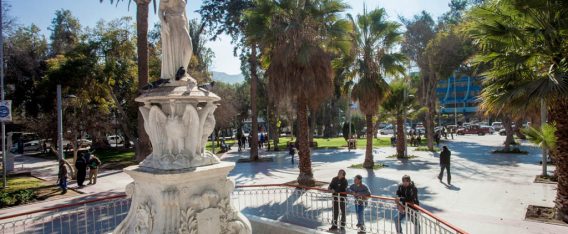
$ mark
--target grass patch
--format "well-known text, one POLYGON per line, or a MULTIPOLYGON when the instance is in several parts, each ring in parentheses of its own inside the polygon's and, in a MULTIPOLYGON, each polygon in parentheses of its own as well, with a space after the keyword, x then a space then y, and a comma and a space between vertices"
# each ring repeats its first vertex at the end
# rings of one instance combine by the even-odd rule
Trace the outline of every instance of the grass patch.
POLYGON ((556 212, 555 208, 551 207, 546 207, 531 205, 530 204, 527 208, 527 213, 526 211, 525 219, 538 222, 552 224, 560 225, 564 226, 568 226, 568 223, 566 223, 561 220, 555 218, 556 214, 556 212))
POLYGON ((18 176, 14 177, 7 177, 8 187, 5 189, 0 191, 0 208, 14 206, 28 203, 35 200, 37 197, 35 190, 41 187, 46 186, 43 181, 33 177, 29 176, 18 176))
MULTIPOLYGON (((381 163, 375 163, 372 169, 375 170, 382 169, 380 168, 388 167, 385 164, 381 163)), ((347 168, 362 169, 368 169, 363 167, 363 164, 353 164, 347 168)))
POLYGON ((101 168, 112 169, 121 169, 132 165, 136 165, 137 163, 135 159, 135 151, 132 149, 108 149, 104 150, 98 150, 93 153, 101 160, 102 164, 101 168))
POLYGON ((397 157, 397 155, 389 155, 391 156, 387 156, 387 158, 391 158, 406 159, 411 159, 416 158, 419 156, 411 155, 407 155, 407 157, 397 157))
POLYGON ((519 148, 515 148, 511 150, 507 150, 501 149, 492 151, 492 153, 497 154, 523 154, 525 155, 529 153, 527 151, 521 150, 519 148))
MULTIPOLYGON (((316 149, 338 149, 347 147, 347 141, 342 137, 336 137, 332 138, 313 138, 317 145, 316 149)), ((373 146, 375 147, 386 146, 390 146, 390 138, 386 137, 382 137, 377 139, 375 137, 373 140, 373 146)), ((280 137, 278 145, 281 151, 287 149, 287 144, 292 141, 292 137, 280 137)), ((364 149, 366 146, 366 138, 359 138, 356 143, 357 149, 364 149)), ((294 137, 294 142, 296 139, 294 137)))
POLYGON ((440 148, 438 147, 434 147, 433 150, 429 150, 427 146, 421 146, 419 147, 418 147, 414 150, 417 151, 421 151, 436 152, 440 151, 440 148))

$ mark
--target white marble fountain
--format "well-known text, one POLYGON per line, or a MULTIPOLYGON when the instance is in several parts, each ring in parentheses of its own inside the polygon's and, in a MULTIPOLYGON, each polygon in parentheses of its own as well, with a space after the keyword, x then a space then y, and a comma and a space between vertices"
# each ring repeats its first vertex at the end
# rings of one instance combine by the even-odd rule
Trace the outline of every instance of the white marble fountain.
POLYGON ((218 106, 214 103, 221 99, 207 89, 199 87, 194 79, 189 76, 185 70, 192 55, 192 47, 188 29, 188 23, 185 11, 186 0, 160 0, 159 13, 162 25, 161 31, 162 47, 162 78, 135 100, 144 104, 139 108, 144 118, 144 127, 150 138, 153 152, 139 165, 126 168, 125 172, 135 180, 126 187, 126 194, 132 198, 130 210, 123 222, 115 229, 113 233, 168 233, 209 234, 224 233, 245 234, 252 233, 249 221, 232 207, 230 196, 235 184, 228 177, 228 173, 234 168, 234 163, 222 162, 213 154, 205 150, 205 144, 215 125, 214 111, 218 106))

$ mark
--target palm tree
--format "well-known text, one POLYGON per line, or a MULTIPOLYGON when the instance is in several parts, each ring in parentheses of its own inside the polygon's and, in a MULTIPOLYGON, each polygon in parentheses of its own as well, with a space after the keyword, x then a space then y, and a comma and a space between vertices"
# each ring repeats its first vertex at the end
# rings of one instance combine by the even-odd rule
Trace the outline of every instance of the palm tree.
MULTIPOLYGON (((137 9, 136 15, 137 41, 138 85, 139 92, 148 84, 149 71, 148 60, 148 15, 150 2, 153 2, 154 10, 156 12, 156 0, 132 0, 128 0, 130 5, 132 1, 136 2, 137 9)), ((136 161, 142 161, 148 155, 151 153, 151 147, 148 135, 145 131, 143 119, 139 111, 137 116, 138 141, 136 141, 136 161)), ((115 1, 117 5, 121 1, 127 1, 125 0, 109 0, 112 5, 115 1)), ((101 3, 105 0, 99 0, 101 3)))
POLYGON ((280 1, 264 0, 256 0, 254 9, 249 10, 246 15, 249 24, 247 28, 247 35, 250 41, 258 42, 264 56, 263 60, 269 63, 266 73, 269 79, 268 90, 277 102, 290 101, 296 105, 298 128, 299 154, 300 160, 299 164, 300 174, 297 182, 302 185, 313 186, 315 183, 311 166, 308 126, 308 107, 317 105, 333 94, 333 71, 331 63, 333 54, 343 51, 348 51, 350 43, 346 33, 350 30, 348 21, 339 19, 339 13, 346 9, 347 5, 339 0, 284 0, 280 1))
POLYGON ((389 88, 384 79, 385 75, 392 75, 401 74, 405 71, 402 63, 406 60, 405 56, 399 53, 389 53, 391 49, 402 41, 402 34, 398 31, 401 25, 395 22, 386 20, 386 12, 384 8, 378 8, 368 13, 365 8, 362 16, 358 14, 356 23, 350 15, 349 16, 354 27, 354 41, 356 44, 356 70, 360 77, 358 83, 354 85, 351 98, 359 102, 361 110, 365 115, 367 128, 366 133, 367 142, 366 147, 365 160, 363 164, 364 168, 373 168, 374 162, 372 153, 373 129, 373 116, 377 113, 380 103, 384 100, 389 88))
MULTIPOLYGON (((557 140, 555 135, 556 129, 555 125, 549 124, 544 124, 538 129, 531 127, 521 130, 526 136, 529 141, 537 145, 545 151, 554 151, 556 147, 557 140)), ((546 165, 546 158, 543 158, 543 163, 542 161, 543 169, 542 176, 545 177, 547 176, 546 165)))
POLYGON ((568 20, 565 16, 568 12, 568 2, 560 0, 501 0, 499 1, 490 1, 480 7, 474 9, 470 16, 467 32, 475 39, 481 51, 478 55, 478 59, 493 65, 486 74, 487 78, 493 80, 485 88, 492 95, 487 95, 487 106, 498 109, 506 106, 508 110, 521 113, 531 106, 539 105, 541 100, 545 102, 549 111, 550 121, 555 124, 557 130, 555 134, 557 138, 555 157, 557 164, 558 184, 556 202, 557 218, 568 223, 568 111, 568 48, 568 20))
POLYGON ((405 156, 404 153, 406 142, 404 134, 405 129, 404 126, 403 113, 414 103, 414 96, 408 95, 407 94, 412 91, 409 86, 404 80, 394 80, 390 85, 390 93, 382 105, 384 109, 394 115, 396 119, 396 127, 397 125, 396 134, 396 142, 397 158, 402 158, 405 156))

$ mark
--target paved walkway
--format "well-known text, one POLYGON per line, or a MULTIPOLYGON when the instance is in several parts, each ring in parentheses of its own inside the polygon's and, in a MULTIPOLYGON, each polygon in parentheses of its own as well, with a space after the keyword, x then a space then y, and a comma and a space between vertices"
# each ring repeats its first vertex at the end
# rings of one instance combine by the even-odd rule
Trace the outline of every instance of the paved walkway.
MULTIPOLYGON (((407 174, 411 176, 419 189, 421 205, 435 214, 472 233, 568 233, 568 227, 524 221, 524 214, 528 205, 552 206, 556 192, 555 185, 533 183, 534 178, 541 170, 539 149, 523 146, 530 151, 530 155, 502 155, 490 153, 505 139, 501 136, 461 136, 454 141, 446 143, 452 151, 452 187, 448 187, 438 181, 437 176, 439 170, 437 154, 410 150, 408 154, 420 156, 407 162, 403 162, 386 157, 394 154, 395 149, 391 147, 375 149, 375 160, 385 163, 389 167, 374 171, 346 168, 350 165, 363 162, 364 150, 349 151, 345 150, 318 150, 313 152, 312 158, 314 174, 317 180, 328 181, 336 174, 338 169, 346 169, 350 184, 354 175, 361 174, 365 183, 370 187, 374 195, 393 196, 402 175, 407 174)), ((238 163, 230 175, 238 184, 254 184, 281 183, 295 180, 298 174, 297 157, 293 165, 286 151, 275 153, 262 153, 263 157, 274 157, 274 162, 250 163, 238 163)), ((62 199, 59 203, 71 203, 78 200, 122 192, 127 184, 132 181, 129 176, 119 171, 102 171, 98 184, 78 190, 86 194, 72 199, 62 199)), ((30 205, 8 210, 0 210, 0 215, 52 206, 58 203, 54 201, 30 205)), ((240 158, 248 158, 248 152, 239 153, 234 149, 223 156, 222 160, 235 162, 240 158)), ((30 162, 30 164, 47 171, 49 167, 47 162, 30 162)))

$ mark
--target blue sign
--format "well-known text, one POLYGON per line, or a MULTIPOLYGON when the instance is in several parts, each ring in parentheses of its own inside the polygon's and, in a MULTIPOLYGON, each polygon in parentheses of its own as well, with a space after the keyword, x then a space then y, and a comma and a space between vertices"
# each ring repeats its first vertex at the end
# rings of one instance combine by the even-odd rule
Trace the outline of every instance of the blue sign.
POLYGON ((0 121, 3 122, 11 121, 12 120, 11 111, 11 100, 5 100, 4 102, 0 102, 0 121))

